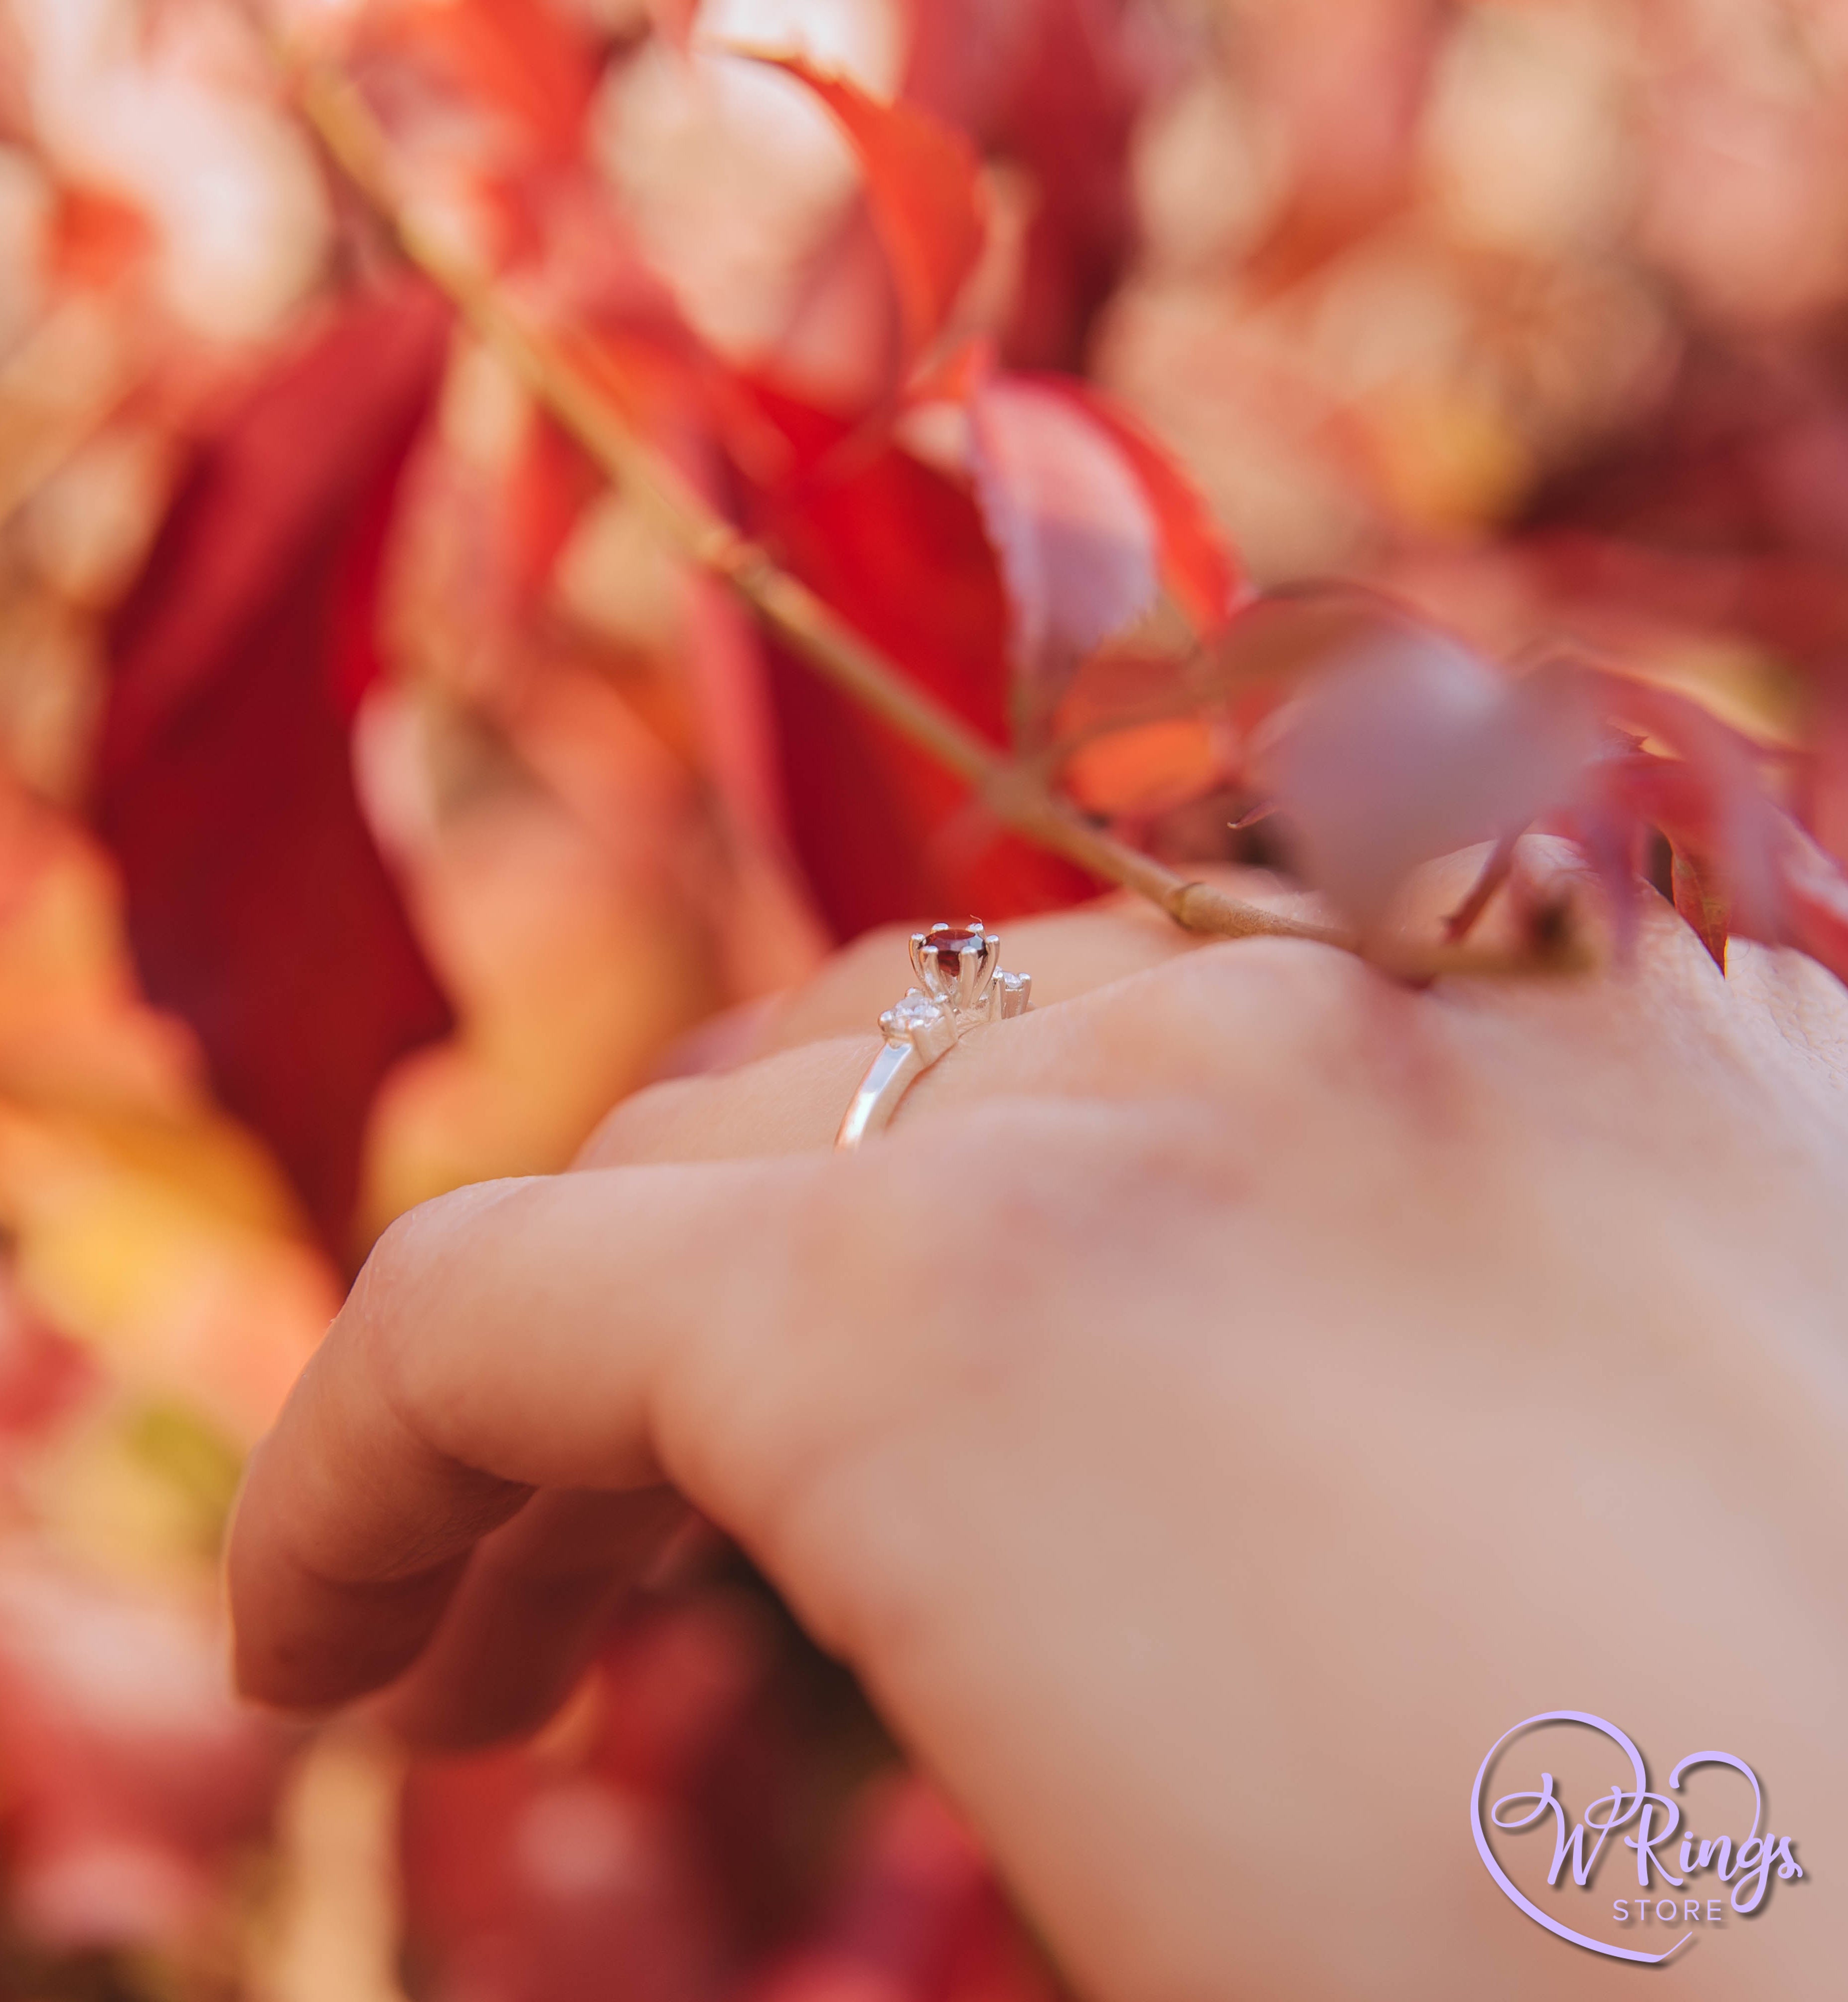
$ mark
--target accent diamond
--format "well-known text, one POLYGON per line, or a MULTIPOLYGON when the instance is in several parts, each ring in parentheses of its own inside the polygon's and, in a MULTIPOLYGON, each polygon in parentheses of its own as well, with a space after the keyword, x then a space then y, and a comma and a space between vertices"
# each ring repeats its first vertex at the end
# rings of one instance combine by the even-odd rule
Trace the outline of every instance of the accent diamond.
POLYGON ((914 990, 880 1017, 880 1027, 891 1037, 908 1037, 918 1030, 927 1027, 943 1019, 947 1012, 943 1004, 927 995, 914 990))

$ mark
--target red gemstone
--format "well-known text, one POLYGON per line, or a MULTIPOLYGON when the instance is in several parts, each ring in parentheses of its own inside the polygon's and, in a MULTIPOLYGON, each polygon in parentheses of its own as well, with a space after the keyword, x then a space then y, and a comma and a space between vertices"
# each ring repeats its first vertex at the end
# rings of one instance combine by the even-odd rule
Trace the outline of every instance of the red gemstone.
POLYGON ((925 940, 926 947, 937 953, 939 966, 947 978, 958 975, 961 957, 967 952, 979 957, 985 944, 985 935, 979 929, 964 928, 930 933, 925 940))

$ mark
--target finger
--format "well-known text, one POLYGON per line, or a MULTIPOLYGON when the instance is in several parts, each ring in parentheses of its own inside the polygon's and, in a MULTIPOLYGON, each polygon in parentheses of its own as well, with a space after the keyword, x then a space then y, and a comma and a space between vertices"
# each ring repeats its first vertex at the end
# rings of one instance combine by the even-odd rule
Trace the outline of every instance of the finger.
MULTIPOLYGON (((1231 967, 1262 1005, 1287 961, 1300 974, 1313 1022, 1322 999, 1345 996, 1355 985, 1353 966, 1329 948, 1246 940, 1233 946, 1184 933, 1143 898, 1125 895, 1006 928, 1002 955, 1009 966, 1034 975, 1033 1025, 992 1025, 974 1034, 908 1095, 902 1117, 911 1123, 926 1109, 1006 1090, 1057 1093, 1115 1090, 1126 1080, 1167 1089, 1173 1068, 1151 1045, 1145 975, 1205 952, 1215 991, 1231 967), (1115 1005, 1075 1009, 1072 1005, 1129 982, 1115 1005), (1064 1017, 1055 1030, 1046 1019, 1055 1010, 1064 1017)), ((631 1097, 608 1118, 579 1157, 579 1167, 743 1158, 824 1149, 832 1143, 842 1114, 878 1045, 870 1027, 912 979, 906 932, 890 929, 870 934, 838 956, 810 985, 759 1024, 760 1040, 773 1052, 715 1076, 682 1078, 631 1097)), ((1486 846, 1434 863, 1408 884, 1400 917, 1407 936, 1435 943, 1445 916, 1467 895, 1489 853, 1486 846)), ((1305 899, 1257 872, 1214 870, 1212 877, 1234 894, 1292 916, 1315 915, 1305 899)), ((1535 841, 1526 859, 1530 877, 1582 890, 1585 873, 1561 845, 1535 841)), ((1478 943, 1515 954, 1522 943, 1504 894, 1492 902, 1477 931, 1478 943)), ((1644 943, 1651 947, 1665 926, 1680 943, 1686 929, 1663 906, 1644 917, 1644 943)), ((1244 1013, 1233 995, 1227 1032, 1244 1013)), ((1169 1051, 1191 1056, 1199 1046, 1191 1039, 1169 1051)), ((1193 984, 1181 976, 1172 992, 1185 997, 1193 984)))
MULTIPOLYGON (((1254 1075, 1275 1076, 1290 1050, 1313 1050, 1330 1010, 1343 1006, 1357 987, 1376 988, 1391 1006, 1393 985, 1351 957, 1302 940, 1207 941, 1055 1006, 972 1029, 905 1094, 894 1121, 908 1129, 933 1114, 1006 1096, 1039 1097, 1193 1097, 1244 1090, 1254 1075)), ((880 1045, 876 1036, 814 1043, 771 1055, 721 1077, 680 1079, 636 1095, 611 1114, 581 1157, 579 1167, 600 1167, 755 1158, 830 1149, 855 1090, 880 1045)))
MULTIPOLYGON (((473 1550, 543 1488, 632 1493, 661 1484, 654 1410, 664 1353, 680 1364, 727 1328, 775 1314, 772 1278, 786 1260, 807 1173, 793 1164, 631 1171, 490 1185, 425 1205, 389 1231, 249 1470, 227 1556, 240 1683, 253 1697, 294 1708, 321 1707, 378 1689, 401 1675, 431 1641, 453 1602, 459 1621, 474 1617, 455 1596, 473 1550)), ((522 1679, 508 1662, 497 1703, 534 1702, 572 1643, 582 1591, 562 1594, 552 1637, 522 1679)))
MULTIPOLYGON (((832 957, 811 981, 793 993, 748 1002, 727 1011, 676 1042, 656 1075, 663 1079, 724 1074, 779 1050, 862 1032, 915 978, 908 954, 912 927, 892 926, 869 932, 832 957)), ((1003 951, 1009 965, 1034 974, 1037 1004, 1049 1006, 1179 955, 1201 943, 1140 895, 1118 892, 1074 910, 1006 922, 1003 951)), ((1198 874, 1240 898, 1286 916, 1318 920, 1327 916, 1312 899, 1265 872, 1202 864, 1198 874)), ((577 1165, 594 1165, 588 1153, 577 1165)))
MULTIPOLYGON (((907 930, 889 926, 867 934, 833 957, 807 986, 768 1009, 756 1003, 742 1025, 728 1024, 722 1038, 723 1061, 709 1063, 698 1048, 673 1076, 626 1099, 601 1125, 573 1164, 580 1170, 654 1162, 733 1159, 797 1153, 831 1146, 844 1111, 877 1048, 877 1020, 913 982, 907 930)), ((1002 955, 1011 968, 1032 972, 1038 1010, 1176 957, 1198 944, 1143 899, 1110 898, 1079 911, 1008 926, 1002 955)))
MULTIPOLYGON (((1628 975, 1451 979, 1425 994, 1330 947, 1294 940, 1197 941, 1069 1000, 971 1031, 907 1093, 896 1118, 901 1128, 995 1096, 1236 1097, 1247 1109, 1294 1090, 1293 1079, 1361 1062, 1389 1072, 1405 1052, 1431 1050, 1452 1012, 1501 1020, 1540 1048, 1629 1035, 1668 1003, 1741 1019, 1756 1012, 1745 982, 1721 983, 1700 942, 1667 904, 1651 895, 1641 908, 1628 975)), ((636 1095, 610 1115, 582 1158, 593 1167, 744 1158, 826 1149, 878 1043, 864 1035, 812 1044, 770 1056, 721 1077, 685 1079, 636 1095)), ((1486 850, 1434 863, 1408 886, 1405 922, 1428 939, 1473 882, 1486 850)), ((1560 892, 1584 895, 1584 873, 1538 845, 1530 869, 1551 875, 1560 892)), ((1484 943, 1518 950, 1513 921, 1492 905, 1481 930, 1484 943)), ((1112 926, 1093 917, 1085 930, 1107 949, 1112 926)))
POLYGON ((732 1160, 785 1155, 828 1149, 835 1140, 842 1116, 878 1045, 877 1036, 863 1032, 790 1048, 718 1076, 677 1078, 637 1093, 615 1108, 582 1149, 574 1166, 581 1170, 656 1163, 732 1160))
MULTIPOLYGON (((907 930, 887 927, 865 936, 834 957, 814 981, 770 1014, 755 1017, 757 1059, 746 1062, 736 1038, 727 1043, 730 1061, 717 1074, 678 1076, 633 1096, 615 1109, 582 1149, 574 1166, 592 1168, 657 1162, 734 1159, 803 1152, 832 1146, 843 1112, 878 1045, 873 1025, 913 981, 907 930)), ((1035 1015, 1198 950, 1213 942, 1187 933, 1141 897, 1115 896, 1076 910, 1007 925, 1002 954, 1009 968, 1032 974, 1035 1015)), ((1217 870, 1215 878, 1249 898, 1295 910, 1303 901, 1258 872, 1217 870)), ((1000 1078, 995 1063, 967 1075, 991 1092, 1000 1078)))
POLYGON ((544 1724, 565 1700, 594 1656, 617 1606, 655 1562, 687 1512, 672 1490, 657 1487, 632 1493, 556 1490, 535 1495, 511 1521, 481 1541, 427 1646, 379 1704, 379 1719, 407 1741, 427 1749, 459 1752, 531 1732, 544 1724))

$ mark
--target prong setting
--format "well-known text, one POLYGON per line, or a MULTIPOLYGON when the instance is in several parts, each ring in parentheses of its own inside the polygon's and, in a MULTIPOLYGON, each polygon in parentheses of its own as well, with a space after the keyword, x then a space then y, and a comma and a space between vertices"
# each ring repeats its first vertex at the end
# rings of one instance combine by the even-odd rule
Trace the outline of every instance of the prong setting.
POLYGON ((999 965, 999 938, 973 919, 964 926, 940 922, 912 936, 910 956, 924 992, 950 1005, 961 1015, 981 1014, 999 965))
POLYGON ((888 1045, 897 1046, 908 1043, 928 1064, 939 1060, 958 1039, 958 1027, 949 1004, 914 989, 898 1003, 880 1017, 880 1026, 888 1045))

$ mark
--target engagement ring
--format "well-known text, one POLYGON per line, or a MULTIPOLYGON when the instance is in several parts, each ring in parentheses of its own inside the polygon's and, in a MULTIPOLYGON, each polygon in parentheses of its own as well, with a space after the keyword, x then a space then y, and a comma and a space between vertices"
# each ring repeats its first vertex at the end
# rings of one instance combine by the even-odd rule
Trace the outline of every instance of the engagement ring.
POLYGON ((1030 1003, 1030 975, 1009 972, 999 967, 999 938, 975 920, 958 927, 941 922, 911 937, 911 957, 920 983, 879 1019, 885 1045, 869 1068, 841 1125, 836 1149, 850 1149, 889 1124, 898 1104, 914 1081, 951 1049, 968 1027, 1024 1013, 1030 1003))

